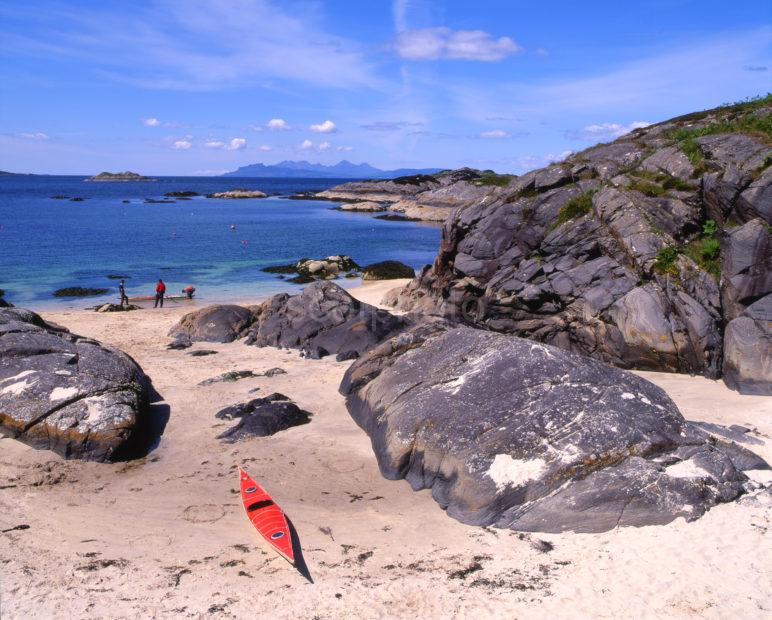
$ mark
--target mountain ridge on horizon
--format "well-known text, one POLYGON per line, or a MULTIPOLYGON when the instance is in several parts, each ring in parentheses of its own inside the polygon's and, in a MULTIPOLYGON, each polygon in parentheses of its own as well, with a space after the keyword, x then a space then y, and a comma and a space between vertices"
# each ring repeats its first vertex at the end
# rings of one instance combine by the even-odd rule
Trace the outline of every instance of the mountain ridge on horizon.
POLYGON ((285 160, 275 164, 256 163, 240 167, 236 170, 225 173, 219 176, 226 177, 250 177, 254 178, 281 177, 353 178, 360 179, 386 179, 419 174, 432 174, 442 171, 442 168, 425 168, 421 169, 403 168, 392 170, 381 170, 366 163, 356 164, 344 159, 333 165, 316 164, 303 160, 297 161, 285 160))

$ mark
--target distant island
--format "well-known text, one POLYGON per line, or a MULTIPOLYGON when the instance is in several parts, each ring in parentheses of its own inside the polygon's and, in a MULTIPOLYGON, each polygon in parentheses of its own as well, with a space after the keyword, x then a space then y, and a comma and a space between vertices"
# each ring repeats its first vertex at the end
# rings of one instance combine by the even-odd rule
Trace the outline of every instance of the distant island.
POLYGON ((85 179, 85 181, 94 182, 117 182, 140 181, 153 181, 157 180, 140 175, 134 172, 127 171, 115 173, 107 172, 102 172, 94 176, 85 179))
POLYGON ((388 179, 417 174, 432 174, 442 171, 438 168, 422 169, 410 169, 382 170, 365 163, 357 164, 343 160, 334 165, 313 164, 307 161, 283 161, 274 165, 267 165, 258 163, 241 167, 234 171, 228 172, 220 176, 227 177, 242 177, 265 178, 275 177, 294 178, 338 178, 361 179, 388 179))
POLYGON ((0 177, 5 176, 38 176, 31 173, 18 173, 0 170, 0 177))

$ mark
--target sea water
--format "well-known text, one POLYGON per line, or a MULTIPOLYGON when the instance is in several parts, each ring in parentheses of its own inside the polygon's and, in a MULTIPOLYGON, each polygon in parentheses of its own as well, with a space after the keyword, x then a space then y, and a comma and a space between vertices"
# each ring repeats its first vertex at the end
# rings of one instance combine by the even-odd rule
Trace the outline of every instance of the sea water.
MULTIPOLYGON (((198 177, 163 177, 151 182, 84 182, 85 177, 41 176, 0 177, 0 287, 6 291, 5 299, 18 306, 46 309, 89 306, 106 301, 117 301, 117 282, 108 275, 125 275, 128 296, 153 295, 155 281, 160 277, 167 283, 167 294, 177 294, 188 284, 195 285, 199 299, 214 302, 262 297, 281 291, 297 292, 301 288, 260 270, 266 266, 291 263, 303 257, 316 258, 339 254, 351 255, 360 265, 394 259, 418 269, 433 260, 441 233, 438 225, 378 220, 370 214, 335 211, 336 202, 286 199, 291 193, 330 188, 346 179, 246 179, 198 177), (264 199, 207 199, 204 194, 238 188, 262 190, 270 195, 264 199), (56 289, 74 286, 109 289, 107 296, 85 298, 55 298, 52 294, 56 289), (201 196, 164 204, 145 203, 145 199, 161 200, 171 191, 197 191, 201 196), (81 203, 52 197, 57 195, 85 198, 81 203)), ((358 282, 341 279, 337 282, 348 285, 358 282)))

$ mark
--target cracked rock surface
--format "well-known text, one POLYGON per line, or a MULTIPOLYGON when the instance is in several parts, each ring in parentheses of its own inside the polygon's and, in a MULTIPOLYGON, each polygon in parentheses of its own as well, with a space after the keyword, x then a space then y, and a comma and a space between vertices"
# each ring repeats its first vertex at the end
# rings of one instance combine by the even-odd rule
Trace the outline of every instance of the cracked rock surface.
POLYGON ((126 354, 93 340, 75 335, 64 329, 46 322, 34 312, 18 308, 2 308, 0 312, 0 432, 39 449, 50 449, 65 457, 99 461, 109 461, 119 457, 141 433, 148 402, 149 381, 137 364, 126 354))
MULTIPOLYGON (((619 367, 701 374, 713 379, 727 374, 727 384, 741 392, 772 395, 772 356, 768 346, 751 346, 754 338, 772 339, 772 314, 748 316, 747 308, 772 293, 772 148, 763 135, 733 130, 751 117, 768 118, 772 113, 772 104, 747 108, 734 106, 701 112, 636 130, 611 143, 598 145, 569 156, 565 161, 525 174, 454 210, 444 225, 440 247, 434 262, 399 293, 390 293, 383 303, 400 309, 435 313, 452 320, 540 341, 599 359, 619 367), (683 134, 710 134, 683 140, 683 134)), ((454 184, 443 188, 452 195, 454 184)))
POLYGON ((686 421, 664 391, 641 377, 563 349, 520 338, 464 327, 451 328, 439 321, 418 324, 372 349, 350 367, 341 384, 351 416, 369 434, 382 474, 389 479, 405 478, 415 490, 431 488, 432 496, 452 517, 467 523, 533 531, 604 531, 618 526, 663 524, 679 517, 694 520, 716 504, 733 500, 752 487, 743 470, 770 468, 761 458, 735 443, 686 421))

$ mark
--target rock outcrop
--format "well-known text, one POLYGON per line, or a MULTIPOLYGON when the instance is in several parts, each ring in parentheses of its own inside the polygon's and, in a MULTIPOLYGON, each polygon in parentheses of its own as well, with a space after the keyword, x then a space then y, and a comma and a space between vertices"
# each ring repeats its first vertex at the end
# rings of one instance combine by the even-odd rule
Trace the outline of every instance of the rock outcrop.
POLYGON ((385 211, 386 207, 382 204, 378 202, 368 201, 362 201, 360 202, 346 202, 335 208, 336 210, 354 212, 378 212, 385 211))
MULTIPOLYGON (((736 344, 750 336, 751 325, 769 338, 771 322, 743 316, 749 306, 772 292, 770 205, 772 152, 768 138, 772 99, 768 98, 691 115, 639 129, 611 143, 591 147, 557 164, 525 174, 455 209, 444 225, 438 257, 406 289, 383 300, 400 309, 435 313, 455 321, 525 337, 591 356, 620 367, 702 374, 712 378, 720 377, 726 359, 725 342, 732 343, 732 373, 747 373, 754 364, 753 384, 771 384, 769 354, 736 344), (724 326, 742 316, 742 320, 724 335, 724 326), (743 350, 755 358, 742 363, 743 350)), ((432 185, 428 181, 409 189, 416 196, 432 185)), ((443 192, 453 195, 454 183, 443 187, 443 192)), ((464 196, 469 183, 462 183, 457 191, 464 196)), ((732 380, 742 391, 747 382, 732 380)))
POLYGON ((252 437, 260 437, 269 436, 292 427, 310 422, 312 414, 300 408, 285 395, 273 392, 270 396, 255 399, 223 409, 216 414, 217 418, 227 420, 239 419, 238 423, 217 437, 227 443, 232 443, 252 437))
POLYGON ((418 220, 440 222, 444 221, 453 209, 488 200, 503 190, 515 177, 508 175, 498 175, 490 171, 481 171, 466 168, 429 175, 422 174, 398 178, 386 181, 363 181, 346 183, 316 194, 316 198, 352 203, 338 208, 342 210, 360 210, 356 207, 364 201, 380 204, 389 204, 388 210, 409 220, 418 220))
POLYGON ((170 330, 169 335, 178 341, 187 342, 199 341, 224 343, 233 341, 245 335, 247 329, 252 323, 254 319, 252 311, 248 308, 236 305, 213 305, 184 315, 176 325, 170 330))
POLYGON ((263 272, 279 274, 282 276, 292 274, 297 274, 288 280, 293 283, 304 284, 323 279, 334 279, 343 274, 359 272, 360 267, 350 256, 340 255, 333 255, 325 258, 315 259, 304 258, 287 265, 278 265, 262 268, 263 272))
POLYGON ((207 194, 206 198, 225 199, 241 199, 264 198, 268 195, 260 190, 236 189, 226 191, 207 194))
POLYGON ((678 517, 694 520, 717 503, 731 501, 754 486, 741 471, 769 468, 763 460, 736 444, 727 442, 684 420, 674 404, 661 389, 635 375, 555 347, 519 338, 466 327, 450 328, 437 320, 418 324, 370 350, 349 368, 340 387, 351 415, 370 437, 382 474, 389 479, 405 478, 415 490, 430 488, 434 499, 453 517, 466 523, 533 531, 558 532, 567 530, 597 532, 621 526, 637 526, 666 523, 678 517))
POLYGON ((17 439, 36 448, 52 450, 65 457, 99 461, 108 461, 125 456, 149 428, 147 417, 149 381, 137 364, 124 353, 93 340, 75 335, 62 328, 47 323, 36 314, 20 308, 0 309, 0 432, 17 439))
POLYGON ((362 281, 373 280, 385 280, 390 279, 413 278, 415 275, 413 268, 399 261, 389 260, 369 265, 362 268, 362 281))
POLYGON ((339 359, 352 359, 404 326, 403 319, 356 300, 343 289, 331 282, 321 281, 307 286, 300 295, 278 294, 255 308, 256 320, 250 328, 246 343, 261 346, 271 346, 301 349, 304 355, 315 359, 332 354, 339 359))
MULTIPOLYGON (((343 289, 332 282, 322 280, 309 285, 299 294, 291 296, 285 293, 276 295, 259 305, 246 308, 238 306, 212 306, 186 314, 169 332, 175 345, 179 343, 185 346, 194 341, 227 342, 244 337, 247 345, 283 347, 298 349, 306 356, 316 359, 332 354, 340 360, 353 359, 406 325, 405 319, 356 300, 343 289)), ((282 369, 270 369, 265 376, 279 375, 282 369)), ((250 372, 246 376, 258 376, 250 372)))

